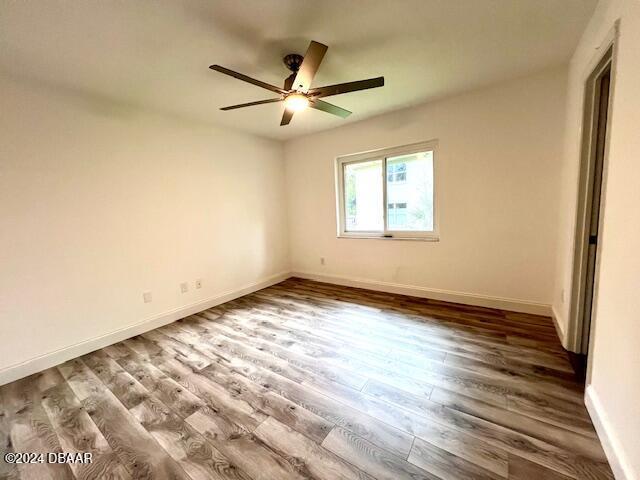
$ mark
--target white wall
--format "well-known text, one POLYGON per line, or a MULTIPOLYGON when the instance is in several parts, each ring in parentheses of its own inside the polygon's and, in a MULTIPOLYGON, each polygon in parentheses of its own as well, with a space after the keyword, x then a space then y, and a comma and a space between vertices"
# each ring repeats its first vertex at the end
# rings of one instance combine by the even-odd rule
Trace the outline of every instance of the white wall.
MULTIPOLYGON (((49 365, 37 358, 59 349, 78 354, 94 341, 74 349, 70 347, 202 301, 254 284, 288 270, 283 154, 281 143, 135 110, 103 100, 0 79, 0 379, 0 383, 49 365), (152 291, 153 301, 146 305, 141 298, 144 291, 152 291), (190 292, 181 295, 179 282, 189 281, 190 292), (194 280, 203 279, 202 290, 194 290, 194 280)), ((64 351, 52 358, 64 359, 64 351)))
POLYGON ((593 328, 594 342, 590 357, 592 364, 590 385, 587 390, 590 411, 596 416, 596 424, 602 424, 599 433, 609 446, 607 450, 618 478, 640 479, 640 295, 640 254, 638 248, 640 236, 640 2, 636 0, 601 0, 570 63, 568 91, 566 139, 563 163, 561 211, 562 215, 556 292, 554 307, 561 322, 566 326, 569 304, 560 300, 560 290, 570 292, 579 160, 580 129, 584 84, 592 60, 603 53, 597 50, 613 27, 616 19, 620 19, 620 34, 614 76, 608 167, 606 178, 601 242, 599 246, 600 264, 593 328))
MULTIPOLYGON (((508 299, 512 308, 525 307, 529 303, 547 313, 552 300, 556 249, 560 159, 562 148, 566 78, 566 69, 555 69, 536 75, 421 106, 395 112, 344 127, 288 141, 285 145, 289 207, 290 252, 292 271, 390 284, 456 292, 451 298, 480 303, 486 297, 508 299), (436 161, 436 188, 438 192, 440 242, 435 242, 336 238, 336 219, 334 165, 336 156, 374 149, 412 143, 432 139, 439 140, 439 156, 436 161), (327 263, 321 267, 319 257, 325 257, 327 263)), ((428 295, 437 296, 438 292, 429 291, 428 295)))

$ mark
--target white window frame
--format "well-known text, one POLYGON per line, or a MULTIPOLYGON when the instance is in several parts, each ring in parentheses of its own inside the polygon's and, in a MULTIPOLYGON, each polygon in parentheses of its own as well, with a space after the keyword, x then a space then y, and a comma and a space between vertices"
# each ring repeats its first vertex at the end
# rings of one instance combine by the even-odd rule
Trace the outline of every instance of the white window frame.
POLYGON ((438 140, 433 140, 413 144, 369 151, 336 157, 335 166, 335 179, 337 214, 337 237, 342 238, 363 238, 393 240, 410 240, 439 241, 439 207, 437 181, 437 154, 438 140), (386 230, 387 222, 387 158, 417 153, 431 151, 433 156, 433 231, 400 231, 386 230), (382 182, 383 192, 382 199, 383 205, 384 231, 346 231, 344 188, 344 169, 346 164, 360 163, 374 160, 382 160, 382 182))

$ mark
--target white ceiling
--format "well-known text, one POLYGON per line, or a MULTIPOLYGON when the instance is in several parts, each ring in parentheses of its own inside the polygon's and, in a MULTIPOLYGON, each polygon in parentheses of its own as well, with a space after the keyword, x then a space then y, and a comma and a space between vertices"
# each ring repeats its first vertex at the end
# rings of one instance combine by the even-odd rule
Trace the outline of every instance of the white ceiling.
POLYGON ((284 139, 341 125, 356 120, 567 62, 597 0, 183 0, 46 0, 0 0, 0 69, 11 75, 42 81, 131 104, 234 127, 270 138, 284 139), (355 112, 346 120, 312 109, 296 115, 289 126, 279 127, 282 105, 272 104, 222 113, 218 107, 273 97, 270 92, 207 69, 213 62, 280 86, 288 72, 280 60, 286 53, 304 53, 311 39, 330 46, 313 86, 344 82, 383 75, 387 84, 382 88, 331 97, 326 100, 355 112))

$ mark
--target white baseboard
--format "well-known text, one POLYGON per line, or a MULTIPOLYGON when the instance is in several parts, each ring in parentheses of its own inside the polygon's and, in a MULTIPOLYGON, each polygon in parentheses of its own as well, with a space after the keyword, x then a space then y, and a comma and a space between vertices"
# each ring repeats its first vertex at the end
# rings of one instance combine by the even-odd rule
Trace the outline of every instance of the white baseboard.
POLYGON ((585 403, 614 475, 616 480, 640 480, 640 476, 634 473, 631 466, 619 441, 614 432, 605 410, 593 385, 588 385, 585 391, 585 403))
POLYGON ((438 289, 357 278, 309 272, 292 272, 291 276, 339 285, 355 287, 391 293, 395 293, 418 297, 476 306, 501 309, 517 312, 549 316, 552 314, 551 305, 520 300, 438 289))
POLYGON ((188 316, 278 283, 290 277, 289 272, 282 272, 235 290, 221 293, 213 297, 159 314, 118 330, 60 349, 44 354, 26 361, 3 368, 0 372, 0 386, 54 366, 69 360, 165 325, 188 316))

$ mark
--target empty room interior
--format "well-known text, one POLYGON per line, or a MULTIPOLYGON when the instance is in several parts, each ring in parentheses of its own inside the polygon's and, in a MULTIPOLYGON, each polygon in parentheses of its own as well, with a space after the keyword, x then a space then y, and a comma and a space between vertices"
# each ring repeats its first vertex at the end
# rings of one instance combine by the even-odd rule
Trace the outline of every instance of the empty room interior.
POLYGON ((431 480, 640 480, 640 1, 634 0, 90 0, 0 1, 0 479, 431 480))

